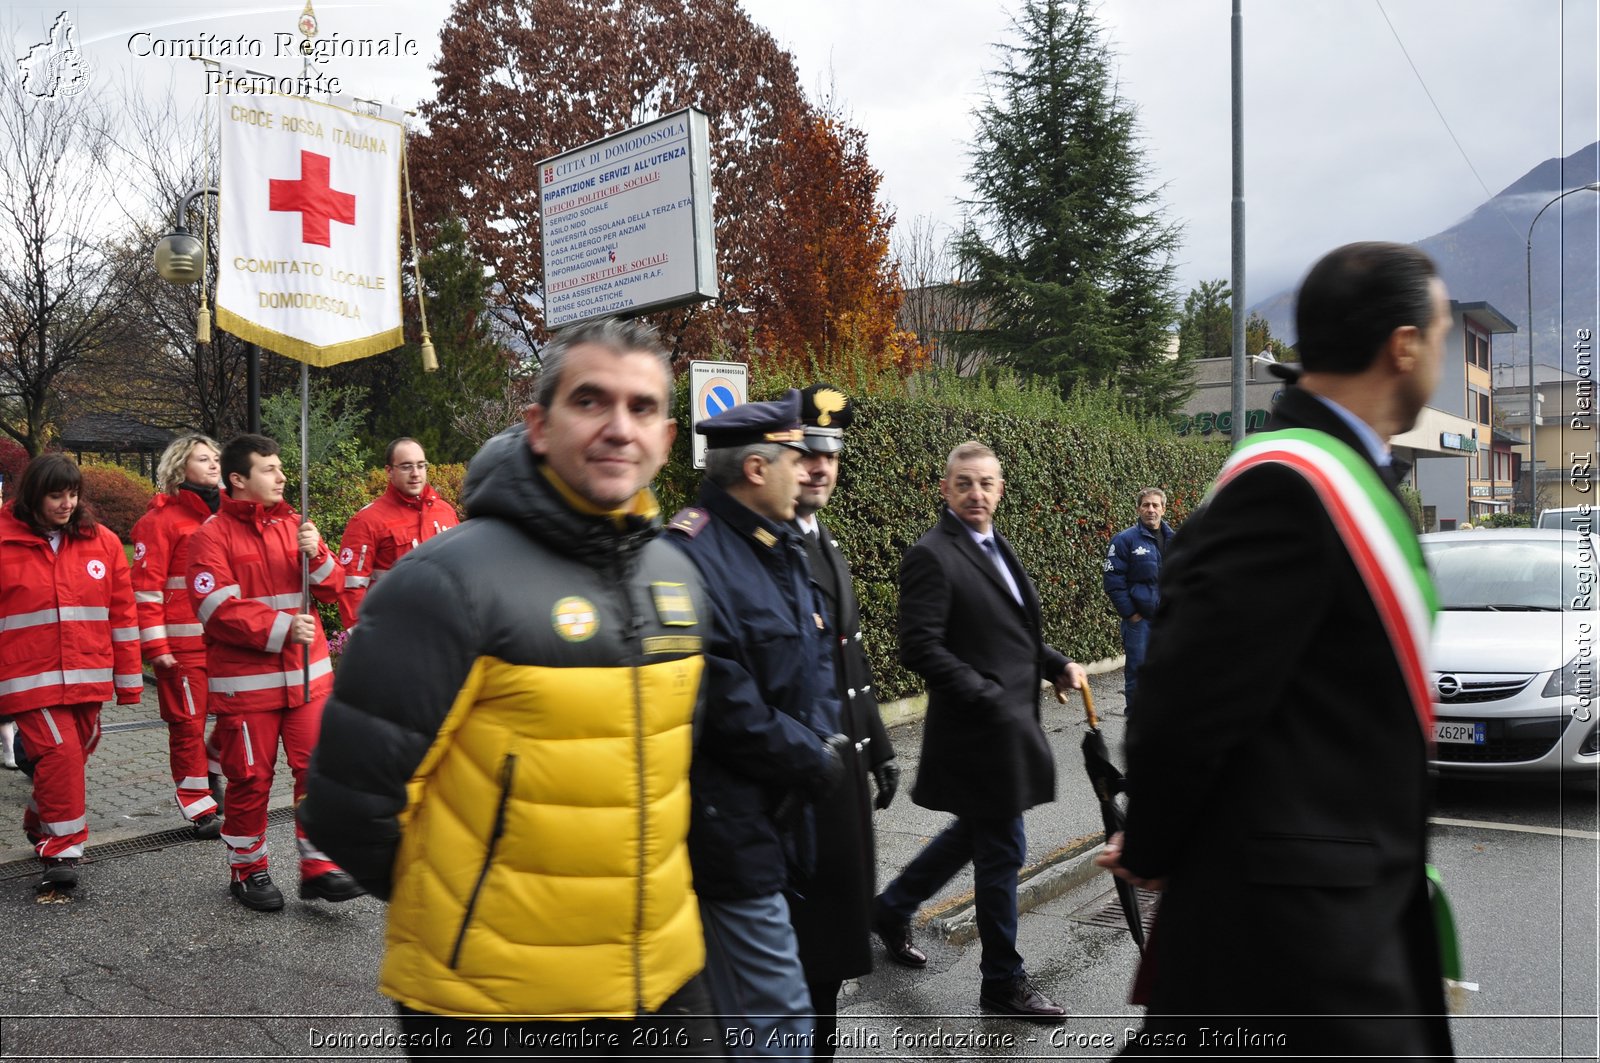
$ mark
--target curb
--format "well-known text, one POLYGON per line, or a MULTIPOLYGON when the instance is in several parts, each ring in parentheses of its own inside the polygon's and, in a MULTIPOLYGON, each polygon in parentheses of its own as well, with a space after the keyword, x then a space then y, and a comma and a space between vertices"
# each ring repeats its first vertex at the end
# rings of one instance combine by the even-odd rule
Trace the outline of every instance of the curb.
MULTIPOLYGON (((1093 859, 1103 848, 1103 833, 1098 832, 1073 840, 1038 863, 1024 868, 1019 875, 1017 902, 1019 915, 1067 893, 1107 872, 1094 865, 1093 859)), ((962 945, 977 939, 978 934, 973 894, 969 891, 943 909, 933 912, 925 921, 925 926, 953 944, 962 945)))

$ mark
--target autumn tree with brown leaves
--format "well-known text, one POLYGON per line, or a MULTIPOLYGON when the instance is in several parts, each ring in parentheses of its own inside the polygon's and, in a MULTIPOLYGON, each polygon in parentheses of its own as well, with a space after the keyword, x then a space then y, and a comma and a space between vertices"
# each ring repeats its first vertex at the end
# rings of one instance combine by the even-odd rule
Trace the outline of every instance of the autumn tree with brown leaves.
POLYGON ((834 303, 832 332, 810 327, 826 318, 811 307, 785 316, 784 305, 814 303, 813 271, 795 271, 785 218, 805 211, 793 200, 828 182, 827 165, 855 166, 856 176, 833 175, 837 198, 865 197, 838 212, 863 221, 852 229, 863 249, 830 248, 873 289, 879 277, 857 260, 879 256, 878 275, 889 275, 883 217, 874 218, 877 177, 866 162, 864 144, 823 125, 841 144, 828 144, 800 87, 792 58, 732 0, 458 0, 441 32, 435 99, 422 108, 428 132, 411 143, 411 171, 421 210, 429 222, 455 214, 465 221, 473 244, 494 268, 498 291, 494 313, 535 348, 544 341, 537 161, 691 105, 709 114, 720 298, 710 303, 649 315, 678 353, 705 353, 718 340, 742 349, 748 336, 769 336, 786 346, 824 348, 838 335, 885 335, 868 296, 826 277, 834 303), (825 151, 819 160, 806 161, 785 140, 796 133, 825 151))
POLYGON ((773 210, 776 240, 767 252, 768 283, 756 293, 756 340, 767 351, 795 358, 809 351, 819 357, 846 346, 866 353, 882 364, 910 371, 922 360, 916 337, 896 326, 903 293, 889 249, 894 216, 876 201, 881 175, 868 160, 865 135, 834 114, 813 112, 802 116, 774 153, 775 180, 785 195, 773 210))

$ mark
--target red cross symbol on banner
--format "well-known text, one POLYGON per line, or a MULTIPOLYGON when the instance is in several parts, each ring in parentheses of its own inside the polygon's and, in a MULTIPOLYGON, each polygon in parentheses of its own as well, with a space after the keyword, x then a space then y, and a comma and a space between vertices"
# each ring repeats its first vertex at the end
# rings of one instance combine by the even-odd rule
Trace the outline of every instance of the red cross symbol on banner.
POLYGON ((302 242, 331 248, 330 221, 336 221, 350 225, 355 225, 356 195, 334 190, 330 185, 330 157, 309 151, 301 151, 301 176, 298 180, 270 179, 270 211, 302 212, 302 242))

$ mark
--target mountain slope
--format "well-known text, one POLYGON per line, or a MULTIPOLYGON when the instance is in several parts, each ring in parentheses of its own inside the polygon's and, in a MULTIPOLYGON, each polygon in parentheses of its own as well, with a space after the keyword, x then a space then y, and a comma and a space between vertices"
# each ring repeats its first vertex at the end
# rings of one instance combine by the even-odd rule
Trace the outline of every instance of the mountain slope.
MULTIPOLYGON (((1561 191, 1600 180, 1600 145, 1598 141, 1564 158, 1546 159, 1456 224, 1416 243, 1436 259, 1453 299, 1465 302, 1486 301, 1519 326, 1519 334, 1495 338, 1495 358, 1526 360, 1527 350, 1523 321, 1527 312, 1526 239, 1534 215, 1561 191)), ((1536 324, 1535 359, 1541 363, 1574 368, 1572 341, 1577 328, 1597 329, 1597 294, 1600 288, 1600 231, 1597 227, 1600 193, 1579 190, 1544 212, 1533 238, 1533 317, 1536 324)), ((1293 290, 1284 290, 1253 306, 1269 320, 1274 335, 1293 337, 1293 290)))

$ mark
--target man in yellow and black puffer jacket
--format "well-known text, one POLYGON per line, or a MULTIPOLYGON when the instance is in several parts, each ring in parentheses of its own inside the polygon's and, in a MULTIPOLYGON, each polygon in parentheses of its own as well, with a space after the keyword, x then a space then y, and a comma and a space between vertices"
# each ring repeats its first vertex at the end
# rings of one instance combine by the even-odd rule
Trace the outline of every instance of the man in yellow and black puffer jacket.
POLYGON ((390 907, 380 989, 397 1001, 412 1054, 462 1050, 470 1030, 504 1015, 493 1044, 535 1051, 617 1037, 628 1055, 705 1054, 714 1043, 701 976, 704 948, 688 858, 689 778, 706 611, 695 567, 656 536, 661 524, 649 483, 665 461, 673 436, 668 355, 651 328, 640 323, 604 320, 566 330, 544 347, 538 394, 521 425, 490 440, 471 463, 464 492, 467 523, 408 554, 367 598, 328 703, 301 818, 313 840, 390 907))

